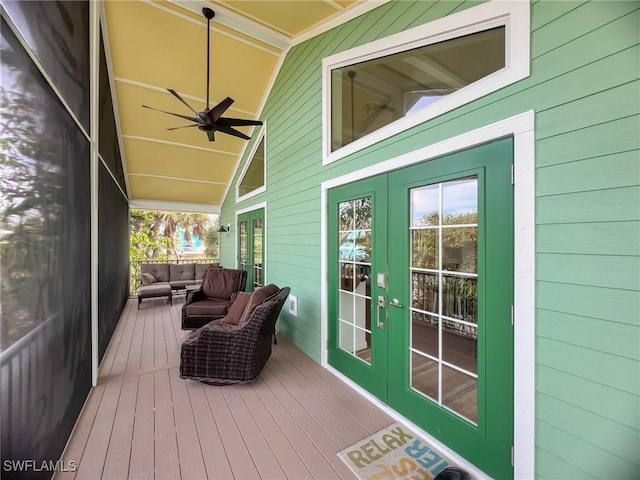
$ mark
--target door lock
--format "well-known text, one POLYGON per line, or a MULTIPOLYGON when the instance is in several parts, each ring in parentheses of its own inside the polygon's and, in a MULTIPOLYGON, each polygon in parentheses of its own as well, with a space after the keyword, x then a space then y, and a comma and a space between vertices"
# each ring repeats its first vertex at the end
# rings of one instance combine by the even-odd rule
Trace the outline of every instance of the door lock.
POLYGON ((384 296, 378 296, 377 300, 377 304, 379 308, 386 308, 386 301, 384 296))

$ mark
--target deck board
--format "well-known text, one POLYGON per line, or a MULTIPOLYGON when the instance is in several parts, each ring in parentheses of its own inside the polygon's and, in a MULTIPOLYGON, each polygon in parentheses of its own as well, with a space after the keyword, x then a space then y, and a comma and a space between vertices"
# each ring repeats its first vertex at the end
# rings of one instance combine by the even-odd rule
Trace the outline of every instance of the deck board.
MULTIPOLYGON (((204 389, 204 385, 197 382, 186 382, 187 390, 190 398, 198 436, 208 479, 228 479, 233 477, 231 467, 215 420, 206 395, 204 389)), ((216 411, 216 416, 220 413, 216 411)))
POLYGON ((56 479, 135 479, 172 478, 324 480, 355 477, 337 455, 340 450, 392 423, 393 419, 315 362, 281 336, 260 378, 248 385, 217 387, 179 378, 179 346, 188 333, 180 329, 180 312, 184 299, 177 294, 172 307, 162 299, 146 299, 138 311, 136 299, 129 300, 102 361, 98 385, 91 392, 63 457, 64 462, 75 461, 79 466, 77 472, 60 473, 56 479))
POLYGON ((270 446, 270 442, 263 435, 238 392, 236 387, 229 387, 220 390, 229 407, 239 431, 243 438, 246 446, 257 470, 260 478, 285 478, 285 475, 273 453, 270 446))
POLYGON ((169 374, 169 370, 154 373, 155 437, 155 472, 162 472, 162 477, 168 479, 181 479, 179 459, 178 455, 176 426, 172 402, 173 398, 172 395, 169 374))
POLYGON ((103 477, 115 480, 128 478, 135 411, 138 387, 138 377, 131 377, 123 380, 122 387, 114 421, 113 428, 109 444, 103 472, 103 477))
POLYGON ((267 408, 260 399, 251 385, 242 385, 237 387, 238 396, 244 401, 247 409, 262 435, 268 442, 270 448, 287 478, 299 480, 312 480, 313 477, 267 408))
POLYGON ((131 449, 131 454, 129 466, 129 478, 136 479, 153 479, 155 472, 154 460, 155 456, 154 419, 154 375, 150 373, 138 377, 138 392, 136 404, 135 419, 131 449))

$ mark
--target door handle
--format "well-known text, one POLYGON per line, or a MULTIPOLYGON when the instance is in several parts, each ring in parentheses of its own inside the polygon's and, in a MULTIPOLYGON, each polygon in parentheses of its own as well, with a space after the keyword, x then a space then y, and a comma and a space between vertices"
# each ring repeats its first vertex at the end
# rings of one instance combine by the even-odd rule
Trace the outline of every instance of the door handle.
POLYGON ((384 330, 384 324, 385 323, 380 320, 380 310, 385 308, 386 304, 384 296, 378 296, 377 307, 376 311, 377 315, 377 326, 380 330, 384 330))
POLYGON ((389 302, 390 307, 391 306, 393 306, 397 308, 402 308, 402 303, 401 305, 396 297, 389 302))

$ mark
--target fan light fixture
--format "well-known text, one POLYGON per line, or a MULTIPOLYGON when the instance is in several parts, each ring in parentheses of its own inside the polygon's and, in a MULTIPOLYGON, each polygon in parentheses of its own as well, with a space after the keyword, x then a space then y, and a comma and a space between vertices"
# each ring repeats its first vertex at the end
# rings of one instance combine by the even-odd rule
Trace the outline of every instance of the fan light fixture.
POLYGON ((191 110, 195 115, 195 117, 174 113, 143 105, 143 107, 190 121, 196 124, 170 128, 166 130, 172 130, 197 127, 199 130, 207 132, 208 139, 212 142, 215 141, 214 133, 217 131, 244 139, 249 141, 250 137, 232 127, 243 126, 257 126, 262 125, 262 122, 257 120, 250 120, 226 117, 222 117, 223 113, 229 108, 234 101, 231 97, 227 97, 213 108, 209 108, 210 51, 210 21, 215 15, 214 11, 210 8, 204 7, 202 11, 207 21, 207 73, 206 96, 206 109, 200 112, 196 112, 174 89, 166 89, 170 93, 191 110))

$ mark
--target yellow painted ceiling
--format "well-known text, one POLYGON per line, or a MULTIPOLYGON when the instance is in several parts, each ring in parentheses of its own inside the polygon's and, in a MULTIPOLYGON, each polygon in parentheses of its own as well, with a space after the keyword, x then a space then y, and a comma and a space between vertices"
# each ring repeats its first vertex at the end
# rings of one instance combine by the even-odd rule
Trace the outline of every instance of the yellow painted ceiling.
MULTIPOLYGON (((168 132, 167 128, 189 125, 189 121, 144 108, 142 104, 191 117, 193 112, 167 92, 167 88, 175 89, 196 111, 204 110, 206 102, 206 20, 200 11, 205 5, 217 12, 211 24, 211 51, 210 108, 227 97, 235 101, 223 116, 257 120, 280 60, 287 47, 295 43, 297 36, 343 14, 364 0, 243 1, 227 0, 218 2, 189 0, 154 1, 109 1, 103 2, 107 29, 109 58, 114 79, 116 103, 124 149, 124 156, 130 199, 169 202, 200 204, 204 212, 219 206, 247 141, 218 132, 215 142, 209 142, 205 133, 193 127, 168 132)), ((260 127, 236 127, 247 135, 257 134, 260 127)))

